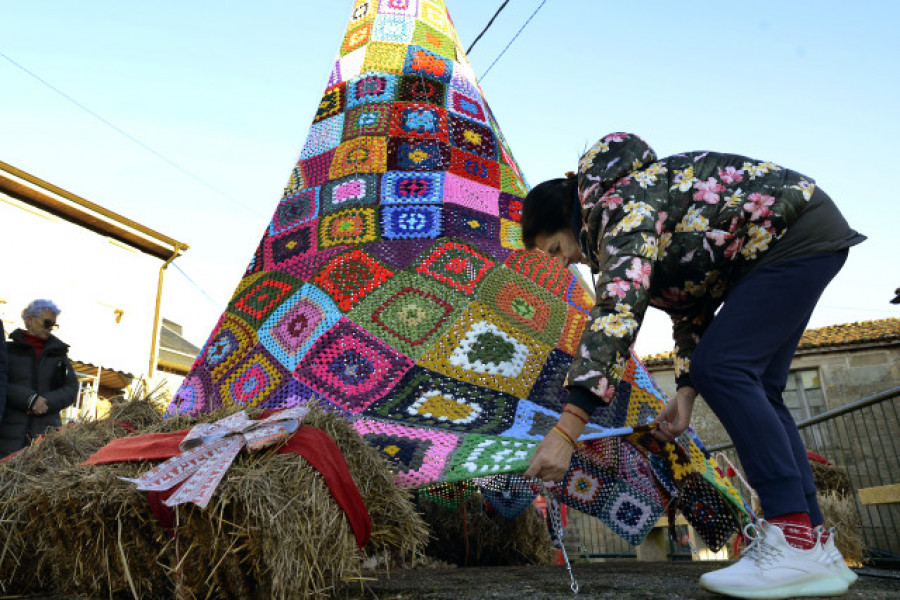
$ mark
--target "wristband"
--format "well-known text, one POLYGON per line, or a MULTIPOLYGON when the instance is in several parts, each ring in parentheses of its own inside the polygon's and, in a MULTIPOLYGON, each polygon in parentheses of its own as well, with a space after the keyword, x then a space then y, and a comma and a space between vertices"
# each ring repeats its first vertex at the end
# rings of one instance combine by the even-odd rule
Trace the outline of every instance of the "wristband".
POLYGON ((561 437, 573 448, 577 447, 576 443, 572 437, 560 427, 555 424, 551 430, 561 437))
POLYGON ((31 410, 33 406, 33 405, 38 397, 38 393, 33 393, 29 398, 27 402, 27 410, 31 410))
POLYGON ((580 420, 585 424, 587 424, 588 420, 587 418, 576 412, 568 408, 564 408, 562 413, 567 413, 572 415, 576 417, 580 420))

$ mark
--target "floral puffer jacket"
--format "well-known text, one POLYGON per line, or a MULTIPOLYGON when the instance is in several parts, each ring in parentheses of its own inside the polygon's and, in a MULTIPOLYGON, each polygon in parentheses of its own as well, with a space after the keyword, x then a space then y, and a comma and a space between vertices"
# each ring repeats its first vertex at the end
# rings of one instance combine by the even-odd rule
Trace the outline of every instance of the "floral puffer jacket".
POLYGON ((599 275, 595 287, 598 298, 582 335, 579 351, 570 368, 567 385, 588 389, 603 402, 610 401, 623 374, 631 346, 649 304, 665 311, 672 317, 678 384, 689 383, 689 359, 701 336, 730 289, 788 229, 804 210, 816 186, 811 178, 779 166, 736 155, 697 151, 660 159, 643 140, 632 134, 618 133, 605 136, 580 158, 577 186, 584 216, 580 242, 592 270, 599 275))

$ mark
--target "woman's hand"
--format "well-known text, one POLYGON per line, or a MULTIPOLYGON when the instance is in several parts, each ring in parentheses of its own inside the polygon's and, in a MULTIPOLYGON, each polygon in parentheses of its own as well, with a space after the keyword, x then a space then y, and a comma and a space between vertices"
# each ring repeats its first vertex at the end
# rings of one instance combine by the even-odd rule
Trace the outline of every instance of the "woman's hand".
POLYGON ((665 442, 672 442, 688 428, 690 421, 694 403, 697 393, 693 387, 685 386, 680 388, 658 415, 651 423, 660 425, 652 434, 657 440, 665 442))
POLYGON ((43 415, 47 412, 49 408, 47 400, 42 396, 38 396, 31 408, 31 412, 36 415, 43 415))
MULTIPOLYGON (((524 477, 556 482, 562 481, 569 468, 572 456, 575 449, 563 436, 550 430, 536 448, 524 477)), ((582 433, 589 416, 587 412, 571 404, 566 404, 557 425, 575 441, 582 433)))

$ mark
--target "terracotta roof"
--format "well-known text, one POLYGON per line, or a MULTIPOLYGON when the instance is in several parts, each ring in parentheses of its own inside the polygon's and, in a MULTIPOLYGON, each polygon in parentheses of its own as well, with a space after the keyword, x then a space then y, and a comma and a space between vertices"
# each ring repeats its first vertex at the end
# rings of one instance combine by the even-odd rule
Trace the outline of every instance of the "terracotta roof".
MULTIPOLYGON (((805 330, 798 347, 798 352, 827 348, 848 347, 871 344, 880 344, 900 340, 900 317, 876 320, 849 323, 805 330)), ((640 358, 646 366, 661 366, 673 363, 673 351, 644 356, 640 358)))

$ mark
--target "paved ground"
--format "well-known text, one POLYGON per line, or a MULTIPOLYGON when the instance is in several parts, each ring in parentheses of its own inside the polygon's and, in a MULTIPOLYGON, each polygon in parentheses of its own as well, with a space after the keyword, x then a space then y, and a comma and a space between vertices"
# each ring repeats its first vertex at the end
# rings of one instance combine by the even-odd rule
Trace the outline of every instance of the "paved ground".
MULTIPOLYGON (((564 566, 451 568, 407 570, 378 575, 361 590, 359 586, 345 590, 340 598, 365 598, 395 600, 425 599, 430 600, 474 600, 478 599, 555 600, 585 598, 607 600, 711 600, 722 597, 699 589, 698 578, 702 573, 723 566, 718 563, 667 563, 607 562, 575 565, 572 571, 581 588, 577 596, 571 592, 569 576, 564 566)), ((841 598, 873 600, 900 600, 900 572, 869 569, 859 570, 860 580, 841 598)))

